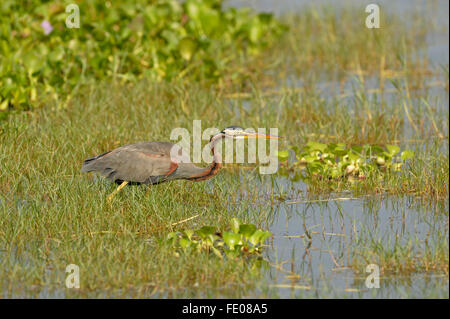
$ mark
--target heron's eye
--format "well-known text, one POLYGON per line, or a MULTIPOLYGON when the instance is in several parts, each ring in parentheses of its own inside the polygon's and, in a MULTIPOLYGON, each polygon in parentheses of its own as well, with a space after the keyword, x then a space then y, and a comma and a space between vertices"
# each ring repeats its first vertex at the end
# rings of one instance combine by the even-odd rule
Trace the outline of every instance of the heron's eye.
POLYGON ((224 133, 229 136, 234 136, 242 134, 245 130, 241 127, 237 126, 231 126, 224 129, 223 132, 224 133))

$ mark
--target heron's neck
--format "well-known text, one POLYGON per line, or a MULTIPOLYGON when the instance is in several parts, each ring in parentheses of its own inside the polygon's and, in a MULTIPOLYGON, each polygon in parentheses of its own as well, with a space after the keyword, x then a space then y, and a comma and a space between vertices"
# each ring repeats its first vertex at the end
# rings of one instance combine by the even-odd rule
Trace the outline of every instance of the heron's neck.
POLYGON ((216 152, 215 149, 216 144, 224 138, 224 134, 218 134, 211 139, 210 143, 211 151, 213 156, 213 160, 211 164, 207 167, 203 169, 200 173, 188 179, 195 181, 200 181, 209 179, 215 176, 219 171, 222 166, 222 164, 221 155, 216 152))

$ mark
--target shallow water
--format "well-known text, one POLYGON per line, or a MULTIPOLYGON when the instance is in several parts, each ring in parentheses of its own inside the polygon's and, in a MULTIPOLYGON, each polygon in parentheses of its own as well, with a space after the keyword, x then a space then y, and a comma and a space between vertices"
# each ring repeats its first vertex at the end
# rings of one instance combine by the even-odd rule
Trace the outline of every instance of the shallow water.
MULTIPOLYGON (((417 57, 426 60, 429 68, 433 73, 426 76, 424 87, 419 89, 413 87, 402 76, 396 79, 401 88, 407 87, 410 92, 410 107, 414 109, 425 108, 422 98, 429 102, 437 117, 448 117, 449 101, 449 94, 446 86, 448 82, 449 46, 448 36, 449 30, 449 1, 430 1, 420 0, 412 1, 402 0, 390 1, 377 1, 380 7, 380 15, 384 12, 401 17, 407 17, 414 13, 425 15, 429 20, 431 25, 426 36, 426 46, 417 52, 417 57)), ((356 74, 349 74, 344 81, 337 78, 336 74, 323 73, 315 82, 312 90, 329 103, 341 103, 350 107, 361 105, 358 95, 362 93, 369 103, 395 105, 402 107, 405 100, 405 89, 397 90, 391 79, 384 79, 382 85, 384 90, 380 91, 380 78, 375 75, 367 76, 361 81, 356 74)), ((243 7, 249 7, 258 11, 271 12, 279 15, 289 12, 298 12, 310 6, 329 6, 335 8, 350 6, 362 8, 362 18, 366 15, 363 8, 374 1, 346 0, 346 1, 326 0, 313 1, 305 0, 285 0, 281 1, 267 0, 233 0, 228 2, 228 6, 243 7)), ((303 79, 293 74, 287 76, 283 84, 279 84, 279 89, 287 88, 294 89, 310 88, 303 79)), ((247 111, 252 108, 249 101, 240 97, 239 101, 230 99, 230 108, 238 120, 242 116, 241 108, 247 111)), ((405 125, 404 130, 404 141, 414 139, 415 133, 410 125, 405 125)), ((411 22, 406 18, 402 18, 405 24, 411 22)), ((448 135, 448 126, 442 134, 448 135)), ((409 121, 405 115, 405 124, 409 121)))
MULTIPOLYGON (((375 248, 373 241, 384 247, 405 246, 412 240, 412 254, 420 254, 426 243, 432 252, 438 241, 448 241, 448 201, 442 208, 427 208, 418 206, 414 197, 399 197, 367 197, 344 200, 316 202, 307 200, 289 201, 278 205, 273 215, 269 228, 274 237, 265 257, 274 264, 282 264, 283 270, 271 267, 267 275, 273 285, 284 285, 277 290, 280 297, 308 296, 315 297, 375 297, 379 298, 426 297, 432 293, 437 296, 448 296, 448 276, 435 276, 429 273, 422 273, 405 276, 406 280, 401 280, 401 276, 392 275, 381 279, 379 289, 368 289, 365 284, 365 269, 358 269, 359 273, 347 268, 352 262, 352 257, 369 252, 375 248), (297 279, 291 275, 300 275, 297 279)), ((340 196, 339 198, 353 198, 340 196)), ((368 260, 375 260, 368 256, 368 260)))

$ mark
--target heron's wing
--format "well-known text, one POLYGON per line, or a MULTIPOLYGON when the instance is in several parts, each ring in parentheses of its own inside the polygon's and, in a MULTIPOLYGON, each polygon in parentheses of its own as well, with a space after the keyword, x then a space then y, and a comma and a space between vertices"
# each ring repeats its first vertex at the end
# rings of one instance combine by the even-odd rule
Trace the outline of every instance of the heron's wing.
POLYGON ((83 171, 97 171, 108 178, 114 181, 118 180, 141 183, 155 183, 160 182, 166 177, 176 171, 178 165, 171 160, 170 154, 170 150, 173 144, 165 142, 145 142, 125 145, 91 160, 83 166, 83 171))

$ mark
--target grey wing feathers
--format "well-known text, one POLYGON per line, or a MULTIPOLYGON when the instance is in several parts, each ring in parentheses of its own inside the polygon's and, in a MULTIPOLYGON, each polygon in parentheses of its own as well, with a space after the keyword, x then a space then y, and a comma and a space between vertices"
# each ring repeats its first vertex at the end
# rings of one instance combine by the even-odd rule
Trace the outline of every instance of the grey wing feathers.
POLYGON ((166 142, 145 142, 126 145, 109 152, 104 153, 95 157, 85 160, 82 167, 82 172, 87 172, 94 171, 98 172, 112 181, 127 181, 137 183, 158 183, 164 180, 171 167, 170 150, 173 144, 166 142))

